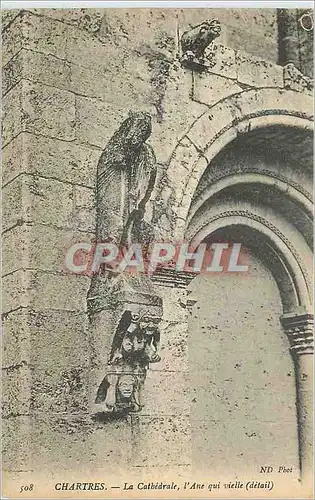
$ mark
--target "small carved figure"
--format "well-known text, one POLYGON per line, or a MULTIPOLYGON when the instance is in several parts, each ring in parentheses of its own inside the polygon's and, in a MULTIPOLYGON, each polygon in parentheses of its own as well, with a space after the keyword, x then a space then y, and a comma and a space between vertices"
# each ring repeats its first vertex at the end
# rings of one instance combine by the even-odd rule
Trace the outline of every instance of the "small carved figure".
POLYGON ((181 44, 183 55, 181 60, 182 64, 192 69, 202 70, 205 65, 204 57, 205 49, 221 34, 221 27, 218 20, 215 19, 210 21, 205 21, 185 32, 184 33, 181 39, 181 44))
POLYGON ((116 413, 130 411, 139 411, 142 409, 141 398, 140 394, 145 376, 143 372, 139 371, 129 372, 126 366, 122 372, 117 370, 107 374, 100 385, 96 397, 95 403, 99 405, 99 411, 106 413, 116 413))
POLYGON ((124 312, 116 331, 113 342, 108 364, 110 367, 102 382, 99 387, 96 398, 95 403, 99 405, 99 411, 107 413, 118 413, 128 411, 140 411, 142 408, 142 390, 149 364, 157 362, 161 359, 158 353, 160 338, 160 333, 158 327, 160 318, 146 312, 140 314, 134 313, 128 310, 124 312))
POLYGON ((157 325, 160 319, 145 314, 139 315, 126 310, 116 330, 113 342, 111 353, 109 359, 109 364, 118 364, 123 362, 127 362, 134 366, 148 366, 148 363, 161 361, 158 352, 160 337, 160 333, 157 325))

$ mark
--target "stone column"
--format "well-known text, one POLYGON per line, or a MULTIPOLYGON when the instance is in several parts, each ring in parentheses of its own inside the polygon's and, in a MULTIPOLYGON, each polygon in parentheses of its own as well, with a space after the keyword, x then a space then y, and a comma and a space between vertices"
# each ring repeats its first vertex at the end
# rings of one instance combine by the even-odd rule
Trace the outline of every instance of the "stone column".
POLYGON ((284 65, 292 63, 300 70, 299 45, 299 40, 297 18, 297 9, 277 9, 278 35, 278 44, 279 64, 284 65))
POLYGON ((291 354, 293 358, 295 367, 296 385, 296 402, 298 423, 300 468, 303 485, 311 485, 312 479, 313 457, 313 315, 309 313, 291 313, 282 315, 281 322, 289 338, 291 354))

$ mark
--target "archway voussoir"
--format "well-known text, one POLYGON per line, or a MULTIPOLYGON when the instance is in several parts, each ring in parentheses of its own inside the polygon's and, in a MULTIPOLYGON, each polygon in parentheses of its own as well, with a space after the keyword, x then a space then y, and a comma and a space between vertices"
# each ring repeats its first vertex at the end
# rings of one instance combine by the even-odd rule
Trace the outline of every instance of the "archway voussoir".
POLYGON ((229 97, 222 102, 216 105, 208 112, 201 117, 192 127, 187 134, 190 139, 201 152, 205 150, 210 141, 214 139, 218 135, 220 135, 222 131, 232 123, 237 121, 238 111, 229 97))
POLYGON ((294 115, 307 118, 312 119, 312 97, 307 94, 286 89, 270 88, 263 88, 259 89, 254 89, 237 94, 230 97, 233 104, 239 108, 242 117, 274 114, 283 114, 294 115))

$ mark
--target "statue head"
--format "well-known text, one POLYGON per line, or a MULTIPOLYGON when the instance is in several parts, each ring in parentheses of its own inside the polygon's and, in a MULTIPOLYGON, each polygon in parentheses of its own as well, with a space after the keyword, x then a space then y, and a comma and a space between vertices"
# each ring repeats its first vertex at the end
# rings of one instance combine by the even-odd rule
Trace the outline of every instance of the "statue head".
POLYGON ((125 335, 123 338, 122 342, 122 346, 123 350, 127 353, 131 353, 133 350, 133 340, 130 335, 125 335))
POLYGON ((210 31, 214 38, 218 37, 221 33, 221 27, 220 22, 216 19, 212 19, 214 20, 208 21, 208 31, 210 31))
POLYGON ((131 149, 137 149, 142 146, 144 142, 148 139, 152 131, 151 117, 148 113, 137 111, 129 111, 129 115, 126 121, 127 129, 125 138, 128 145, 131 149))
POLYGON ((118 381, 117 388, 119 395, 121 395, 123 399, 130 400, 133 394, 136 384, 136 380, 134 376, 129 374, 123 374, 125 375, 121 375, 118 381))
POLYGON ((155 316, 151 314, 144 314, 140 317, 139 322, 139 324, 141 329, 145 330, 146 334, 151 334, 157 330, 159 322, 162 320, 159 316, 155 316))

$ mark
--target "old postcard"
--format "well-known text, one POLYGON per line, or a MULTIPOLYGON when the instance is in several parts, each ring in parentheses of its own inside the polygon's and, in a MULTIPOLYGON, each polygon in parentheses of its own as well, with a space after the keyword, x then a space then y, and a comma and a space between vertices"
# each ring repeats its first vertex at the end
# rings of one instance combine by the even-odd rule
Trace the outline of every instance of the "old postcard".
POLYGON ((2 9, 3 161, 3 255, 2 498, 125 498, 313 498, 313 250, 313 9, 307 1, 290 8, 268 2, 268 8, 209 5, 170 2, 158 7, 147 2, 107 8, 105 2, 86 3, 75 8, 52 1, 38 9, 35 2, 17 2, 17 8, 2 9))

